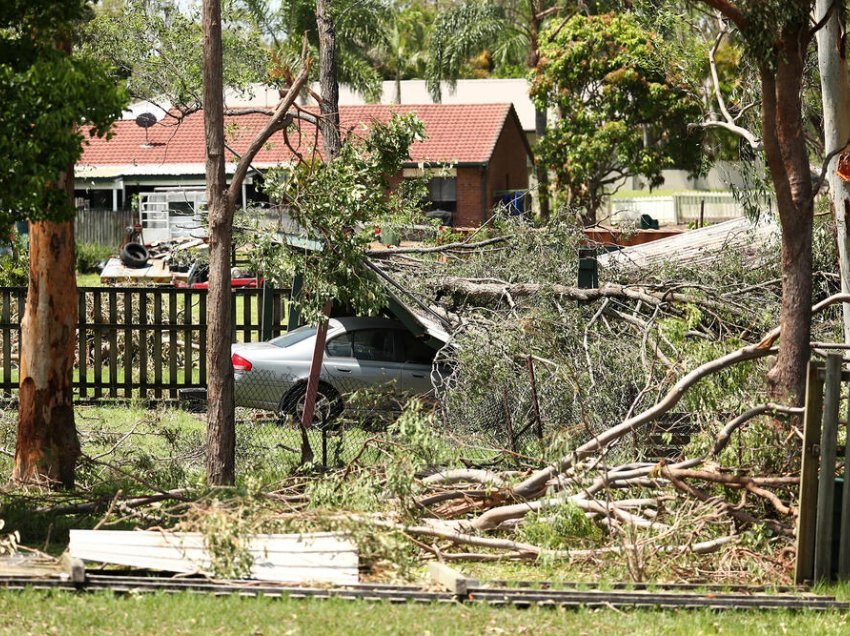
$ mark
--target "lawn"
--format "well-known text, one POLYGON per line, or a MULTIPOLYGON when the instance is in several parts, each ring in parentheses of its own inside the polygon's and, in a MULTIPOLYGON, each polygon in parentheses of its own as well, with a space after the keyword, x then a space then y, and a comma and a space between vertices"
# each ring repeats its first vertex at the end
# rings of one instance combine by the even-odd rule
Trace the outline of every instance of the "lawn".
POLYGON ((0 592, 0 633, 17 634, 207 634, 211 633, 268 634, 338 634, 375 636, 382 634, 589 634, 687 634, 770 634, 846 634, 850 628, 850 616, 836 613, 665 611, 570 610, 534 608, 523 610, 482 606, 395 604, 361 601, 266 599, 180 594, 114 596, 106 593, 79 594, 56 592, 28 591, 24 592, 0 592))

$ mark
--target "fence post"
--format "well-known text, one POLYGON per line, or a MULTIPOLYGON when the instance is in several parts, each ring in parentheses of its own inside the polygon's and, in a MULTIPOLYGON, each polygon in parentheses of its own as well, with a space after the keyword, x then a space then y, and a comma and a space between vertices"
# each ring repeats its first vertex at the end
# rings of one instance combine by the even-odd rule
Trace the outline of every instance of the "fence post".
POLYGON ((810 361, 808 367, 805 403, 803 447, 798 508, 797 533, 797 556, 795 568, 795 583, 802 584, 812 579, 814 566, 814 547, 817 497, 818 493, 817 481, 819 457, 819 446, 823 398, 823 380, 820 375, 821 367, 818 363, 810 361))
POLYGON ((817 505, 815 541, 814 582, 829 580, 830 576, 832 556, 832 534, 834 502, 835 470, 842 362, 842 354, 829 354, 827 357, 825 379, 825 390, 820 449, 821 453, 817 505))
POLYGON ((287 330, 292 331, 300 325, 301 319, 298 301, 299 302, 303 284, 303 274, 298 273, 294 276, 290 298, 289 314, 287 324, 287 330))
POLYGON ((513 426, 509 406, 507 392, 506 388, 503 388, 502 393, 504 413, 507 430, 509 436, 510 448, 513 453, 516 454, 516 440, 514 436, 513 426))
POLYGON ((267 280, 264 280, 262 289, 261 306, 261 340, 266 341, 271 339, 273 334, 272 331, 273 327, 274 291, 267 280))
POLYGON ((536 424, 537 436, 539 440, 543 440, 543 425, 540 413, 539 403, 536 386, 536 380, 533 360, 533 356, 529 355, 527 361, 529 371, 531 391, 532 403, 536 420, 536 424))

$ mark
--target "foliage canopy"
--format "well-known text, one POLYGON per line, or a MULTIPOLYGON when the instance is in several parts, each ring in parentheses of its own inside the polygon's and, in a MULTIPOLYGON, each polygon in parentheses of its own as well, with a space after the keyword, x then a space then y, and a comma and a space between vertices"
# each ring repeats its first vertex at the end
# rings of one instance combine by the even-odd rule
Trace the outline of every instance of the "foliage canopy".
POLYGON ((662 182, 661 170, 674 167, 697 172, 700 166, 701 131, 691 125, 701 119, 701 106, 685 75, 668 63, 664 40, 642 27, 632 16, 608 14, 600 16, 574 16, 558 30, 551 31, 542 38, 541 56, 530 93, 539 109, 556 109, 559 116, 538 145, 538 158, 553 171, 570 207, 581 210, 585 220, 593 221, 604 191, 629 176, 642 176, 654 187, 662 182))
POLYGON ((0 114, 0 225, 7 226, 15 220, 62 220, 72 217, 74 210, 66 192, 50 186, 80 157, 85 135, 107 135, 111 123, 120 116, 126 101, 125 89, 110 77, 106 67, 87 55, 68 55, 74 31, 89 15, 89 3, 84 0, 72 0, 60 3, 43 0, 5 2, 0 17, 0 94, 4 97, 0 114))

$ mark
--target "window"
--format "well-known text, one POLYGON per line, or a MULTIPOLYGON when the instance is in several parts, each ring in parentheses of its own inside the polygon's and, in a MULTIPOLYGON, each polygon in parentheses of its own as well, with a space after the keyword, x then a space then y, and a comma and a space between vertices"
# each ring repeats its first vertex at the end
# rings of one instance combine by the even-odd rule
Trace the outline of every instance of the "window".
POLYGON ((395 361, 395 354, 393 338, 393 331, 386 329, 376 329, 372 330, 363 330, 355 332, 353 342, 354 357, 359 360, 380 361, 385 361, 390 362, 395 361))
POLYGON ((436 352, 423 341, 407 331, 396 331, 399 343, 398 350, 398 360, 401 362, 426 365, 432 365, 436 352))
POLYGON ((430 209, 435 210, 444 210, 454 212, 456 209, 456 177, 435 177, 429 181, 428 187, 429 189, 430 209))
POLYGON ((332 357, 350 358, 353 357, 352 346, 352 333, 344 333, 339 336, 334 338, 327 342, 326 349, 328 355, 332 357))
POLYGON ((283 348, 291 346, 316 335, 318 329, 314 326, 305 325, 269 341, 273 345, 283 348))
POLYGON ((393 338, 393 331, 385 329, 368 329, 343 334, 329 341, 326 346, 326 351, 329 356, 341 358, 353 358, 365 361, 378 361, 391 362, 395 361, 395 350, 393 338))

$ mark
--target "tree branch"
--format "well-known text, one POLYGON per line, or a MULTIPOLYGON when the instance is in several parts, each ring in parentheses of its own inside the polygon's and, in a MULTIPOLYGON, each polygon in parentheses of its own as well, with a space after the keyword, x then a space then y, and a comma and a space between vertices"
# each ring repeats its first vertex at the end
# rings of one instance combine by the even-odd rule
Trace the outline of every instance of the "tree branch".
POLYGON ((511 238, 506 236, 499 236, 473 243, 468 243, 464 241, 429 247, 416 248, 412 247, 403 247, 376 249, 368 249, 364 251, 365 255, 372 257, 391 257, 396 255, 409 254, 425 254, 442 252, 461 249, 472 250, 489 245, 511 241, 511 238))
POLYGON ((708 128, 721 128, 731 132, 745 139, 754 150, 760 150, 762 146, 762 141, 746 129, 737 124, 737 118, 732 116, 728 109, 724 98, 722 94, 716 60, 716 53, 722 40, 727 33, 727 28, 725 24, 716 37, 713 45, 708 54, 709 58, 711 78, 716 100, 724 121, 714 120, 704 122, 701 127, 708 128))
POLYGON ((281 99, 269 121, 263 129, 252 141, 238 163, 227 192, 227 196, 234 201, 249 170, 251 162, 273 134, 281 129, 285 124, 285 117, 300 93, 309 76, 311 60, 303 53, 301 69, 291 84, 285 96, 281 99))
POLYGON ((726 18, 733 22, 739 30, 743 31, 748 26, 743 11, 731 2, 727 0, 702 0, 703 3, 719 12, 726 18))
MULTIPOLYGON (((738 363, 765 357, 776 352, 773 345, 780 335, 780 326, 767 333, 760 343, 746 346, 697 367, 680 379, 655 405, 596 436, 556 462, 535 472, 508 492, 507 496, 522 500, 541 496, 545 492, 548 482, 573 466, 580 460, 596 452, 604 451, 613 443, 641 425, 653 421, 674 407, 682 397, 684 393, 703 378, 738 363)), ((836 294, 812 306, 812 316, 835 303, 850 303, 850 294, 836 294)), ((493 527, 483 516, 473 521, 472 526, 480 530, 489 529, 493 527)), ((491 515, 498 515, 497 508, 487 512, 491 515)))

